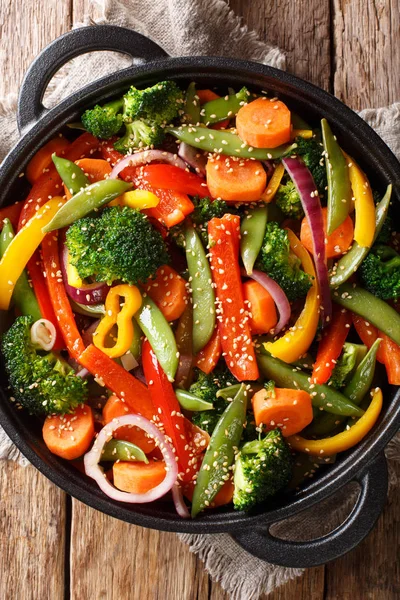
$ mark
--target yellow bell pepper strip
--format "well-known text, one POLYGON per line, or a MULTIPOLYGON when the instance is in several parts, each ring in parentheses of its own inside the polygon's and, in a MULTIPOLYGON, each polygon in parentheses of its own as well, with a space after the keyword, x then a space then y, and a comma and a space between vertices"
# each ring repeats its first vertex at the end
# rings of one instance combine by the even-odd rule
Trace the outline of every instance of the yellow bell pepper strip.
POLYGON ((319 292, 314 266, 309 254, 296 236, 290 229, 286 229, 291 249, 296 256, 300 259, 304 270, 311 278, 312 282, 312 286, 307 294, 304 307, 299 317, 294 326, 287 331, 282 337, 275 341, 264 343, 264 348, 273 356, 278 358, 287 363, 292 363, 297 360, 307 352, 315 336, 317 330, 319 318, 319 309, 320 305, 319 292))
POLYGON ((120 196, 108 204, 108 206, 120 205, 121 206, 127 206, 131 208, 140 210, 144 209, 153 208, 159 204, 160 200, 155 194, 146 190, 136 189, 124 193, 120 196))
POLYGON ((309 129, 292 129, 291 139, 295 139, 297 137, 301 137, 305 139, 310 139, 314 136, 313 130, 309 129))
POLYGON ((371 188, 368 180, 366 176, 357 164, 350 156, 343 152, 348 164, 349 174, 350 181, 355 201, 355 220, 354 239, 360 247, 371 247, 373 243, 375 231, 375 206, 371 188))
POLYGON ((35 215, 20 229, 7 248, 0 262, 0 309, 4 310, 8 310, 15 285, 27 264, 37 248, 41 243, 45 235, 41 229, 50 222, 64 202, 63 197, 54 197, 39 209, 35 215))
POLYGON ((142 303, 142 297, 140 292, 137 287, 126 284, 122 284, 111 288, 105 301, 106 314, 99 324, 93 336, 93 342, 95 346, 105 354, 111 358, 116 358, 122 356, 130 349, 134 336, 134 329, 132 321, 133 316, 139 309, 142 303), (115 325, 117 326, 118 332, 115 345, 111 347, 106 347, 106 341, 115 325), (120 306, 120 299, 124 297, 124 302, 122 308, 120 306))
POLYGON ((380 388, 376 388, 372 393, 372 400, 364 415, 360 417, 352 427, 334 436, 318 440, 309 440, 296 435, 287 438, 287 441, 294 450, 312 455, 318 455, 331 456, 335 454, 349 449, 361 441, 369 432, 375 424, 382 409, 383 399, 380 388))
POLYGON ((67 281, 69 285, 75 288, 81 288, 85 285, 82 279, 79 275, 77 270, 75 266, 71 264, 68 251, 67 252, 67 262, 66 267, 67 281))
POLYGON ((266 188, 264 192, 262 193, 261 198, 265 203, 270 203, 273 199, 277 191, 280 184, 285 171, 285 169, 282 163, 279 163, 276 167, 266 188))

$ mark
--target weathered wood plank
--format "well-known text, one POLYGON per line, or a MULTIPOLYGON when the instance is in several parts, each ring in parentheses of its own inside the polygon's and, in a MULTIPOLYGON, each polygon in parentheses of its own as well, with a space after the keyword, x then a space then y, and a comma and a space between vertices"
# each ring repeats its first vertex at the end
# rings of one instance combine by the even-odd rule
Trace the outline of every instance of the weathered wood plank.
POLYGON ((24 468, 13 462, 0 461, 0 495, 1 499, 0 538, 1 542, 0 563, 0 598, 24 600, 64 600, 64 565, 66 501, 66 495, 31 466, 24 468))
POLYGON ((249 28, 255 30, 261 38, 269 41, 284 50, 286 55, 287 70, 326 89, 330 88, 331 61, 330 56, 330 13, 329 0, 309 0, 306 4, 289 0, 253 0, 249 2, 245 0, 229 0, 229 4, 236 13, 242 16, 249 28))
POLYGON ((87 17, 88 17, 94 20, 101 16, 101 12, 98 6, 90 0, 72 0, 72 21, 75 26, 78 23, 83 23, 87 17))
POLYGON ((400 99, 400 79, 399 75, 400 57, 399 49, 400 39, 400 0, 334 0, 334 28, 333 33, 335 50, 334 89, 338 97, 355 109, 386 105, 400 99))
POLYGON ((26 70, 32 60, 44 46, 70 28, 71 18, 70 0, 65 0, 60 2, 54 1, 49 2, 44 0, 26 0, 22 3, 11 0, 1 0, 0 5, 0 38, 1 42, 0 53, 0 97, 10 92, 17 92, 19 85, 26 70))
POLYGON ((127 598, 131 600, 175 600, 179 599, 196 600, 205 600, 209 593, 209 579, 203 568, 202 564, 174 534, 149 530, 116 520, 73 500, 73 514, 71 536, 71 600, 90 600, 94 598, 103 598, 109 600, 119 600, 127 598))

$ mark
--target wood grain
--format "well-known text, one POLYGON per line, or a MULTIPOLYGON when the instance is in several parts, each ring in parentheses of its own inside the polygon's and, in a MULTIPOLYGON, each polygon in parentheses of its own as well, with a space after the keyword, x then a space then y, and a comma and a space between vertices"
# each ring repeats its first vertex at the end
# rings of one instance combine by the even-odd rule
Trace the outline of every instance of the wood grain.
POLYGON ((64 596, 65 522, 66 516, 65 503, 66 495, 32 467, 22 467, 12 462, 1 461, 0 476, 0 495, 1 499, 0 538, 1 542, 0 561, 0 598, 14 600, 61 600, 64 596))

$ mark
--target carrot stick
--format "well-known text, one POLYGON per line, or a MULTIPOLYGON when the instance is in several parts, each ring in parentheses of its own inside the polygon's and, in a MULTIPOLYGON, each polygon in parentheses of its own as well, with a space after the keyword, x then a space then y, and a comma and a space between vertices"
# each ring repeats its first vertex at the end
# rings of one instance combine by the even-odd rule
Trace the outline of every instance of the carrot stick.
POLYGON ((164 265, 159 268, 156 273, 155 278, 150 280, 144 289, 156 304, 168 321, 173 321, 179 318, 185 310, 188 300, 185 280, 170 266, 164 265))
POLYGON ((137 494, 144 494, 161 483, 166 475, 165 461, 152 461, 147 464, 139 462, 138 463, 132 462, 119 461, 114 463, 112 471, 113 473, 113 484, 119 489, 126 492, 137 494))
POLYGON ((380 338, 382 338, 381 346, 383 353, 385 366, 389 384, 394 385, 400 385, 400 346, 394 342, 386 335, 382 332, 379 331, 378 334, 380 338))
POLYGON ((195 366, 200 369, 207 374, 211 373, 217 364, 221 356, 222 352, 221 338, 219 333, 218 328, 216 328, 211 338, 207 344, 195 357, 194 367, 195 366))
POLYGON ((248 280, 242 285, 245 305, 247 301, 247 307, 249 311, 249 321, 252 334, 259 334, 268 333, 277 323, 278 319, 275 304, 271 296, 267 290, 257 282, 248 280))
POLYGON ((284 437, 290 436, 303 430, 313 419, 313 414, 311 398, 310 394, 302 390, 297 390, 281 388, 275 388, 275 397, 264 389, 257 392, 252 399, 252 403, 256 424, 259 428, 262 424, 268 430, 278 427, 280 428, 284 437))
POLYGON ((49 450, 54 454, 68 460, 73 460, 83 455, 89 448, 95 435, 94 420, 92 411, 89 406, 83 405, 75 409, 73 413, 62 415, 55 415, 47 417, 44 423, 42 431, 44 441, 49 450))
MULTIPOLYGON (((114 431, 114 438, 131 442, 139 446, 146 454, 152 451, 155 447, 155 443, 153 439, 146 436, 145 432, 141 429, 134 426, 123 426, 114 431)), ((105 405, 102 412, 103 416, 104 426, 114 419, 134 412, 127 403, 114 394, 110 396, 105 405)), ((146 411, 146 418, 152 419, 153 408, 151 406, 150 410, 146 411)))
MULTIPOLYGON (((327 235, 327 207, 322 208, 324 228, 326 258, 332 258, 338 256, 346 252, 353 242, 354 228, 352 220, 350 216, 347 216, 343 223, 338 228, 333 231, 331 235, 327 235)), ((306 217, 304 217, 301 225, 300 240, 310 253, 313 253, 313 246, 310 226, 306 217)))
POLYGON ((52 154, 55 153, 60 156, 64 155, 66 150, 70 145, 69 141, 61 135, 52 139, 43 146, 33 157, 28 164, 26 170, 26 176, 29 182, 33 184, 37 181, 42 174, 46 173, 46 171, 52 164, 52 154))
MULTIPOLYGON (((357 333, 361 340, 367 347, 369 349, 378 337, 383 337, 379 333, 377 328, 368 322, 358 315, 352 313, 352 321, 357 333)), ((381 343, 378 350, 377 355, 377 360, 384 365, 385 361, 385 355, 383 349, 383 343, 381 343)))
POLYGON ((257 148, 274 148, 290 141, 291 135, 291 115, 289 110, 284 103, 276 99, 270 99, 263 97, 255 100, 241 107, 236 117, 236 126, 239 136, 250 146, 257 148))
POLYGON ((323 384, 327 382, 331 376, 337 360, 340 355, 350 329, 351 323, 351 313, 335 304, 333 310, 332 320, 330 324, 323 333, 323 337, 319 343, 316 360, 314 366, 312 376, 312 382, 315 384, 323 384))
POLYGON ((245 315, 245 309, 238 256, 239 252, 240 218, 236 215, 226 214, 222 219, 214 218, 209 221, 208 230, 210 241, 210 248, 212 277, 216 287, 217 302, 220 309, 218 317, 218 329, 220 334, 222 347, 227 365, 234 376, 240 381, 257 379, 259 375, 248 319, 245 315))
POLYGON ((261 196, 265 189, 267 180, 265 171, 262 165, 259 161, 247 159, 242 159, 220 155, 214 155, 208 159, 206 167, 207 183, 210 193, 213 198, 221 198, 226 201, 236 202, 241 201, 247 202, 260 200, 261 196))

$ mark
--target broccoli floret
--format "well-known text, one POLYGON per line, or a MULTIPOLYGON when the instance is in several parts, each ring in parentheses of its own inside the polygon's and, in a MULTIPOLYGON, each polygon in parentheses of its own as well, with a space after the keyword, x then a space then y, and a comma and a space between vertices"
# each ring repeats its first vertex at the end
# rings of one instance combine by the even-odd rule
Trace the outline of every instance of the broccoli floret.
POLYGON ((83 218, 72 224, 66 232, 66 241, 69 252, 71 264, 75 266, 81 278, 93 277, 96 281, 111 283, 116 280, 120 280, 133 284, 144 282, 155 273, 160 266, 169 262, 169 258, 165 244, 161 235, 151 224, 147 216, 136 210, 126 207, 115 206, 106 208, 96 215, 83 218))
POLYGON ((324 198, 326 194, 327 180, 325 162, 323 155, 323 146, 315 137, 308 139, 299 136, 295 140, 297 146, 293 151, 293 153, 301 157, 311 173, 319 193, 324 198))
MULTIPOLYGON (((201 198, 195 196, 192 200, 195 207, 189 218, 194 225, 202 240, 204 245, 207 246, 208 242, 208 233, 207 229, 208 223, 212 218, 222 218, 227 213, 236 214, 237 212, 234 207, 230 207, 224 200, 219 199, 213 200, 207 197, 201 198)), ((185 227, 185 223, 180 223, 171 229, 170 232, 172 238, 179 247, 183 248, 185 245, 185 238, 184 233, 185 227)))
POLYGON ((235 463, 234 480, 234 493, 233 498, 234 508, 238 510, 248 510, 272 497, 286 486, 290 480, 292 471, 292 462, 290 450, 284 440, 279 429, 271 430, 262 440, 251 441, 243 445, 235 463))
POLYGON ((123 117, 122 113, 123 105, 123 100, 120 99, 113 102, 108 103, 103 106, 97 105, 92 109, 87 110, 82 116, 82 123, 86 130, 93 134, 93 135, 102 139, 108 139, 117 134, 123 125, 123 117))
POLYGON ((32 344, 30 331, 34 321, 31 316, 22 316, 17 318, 2 339, 1 348, 5 361, 5 367, 8 374, 12 390, 16 401, 31 414, 38 415, 45 415, 70 412, 87 399, 87 382, 80 377, 76 376, 74 371, 64 360, 53 353, 42 353, 32 344))
POLYGON ((204 411, 194 412, 192 416, 192 422, 202 429, 206 431, 211 435, 220 417, 226 408, 228 402, 222 398, 217 398, 216 395, 219 390, 238 383, 236 379, 230 372, 224 364, 216 368, 213 372, 207 375, 198 369, 197 380, 190 386, 189 391, 203 400, 214 404, 214 410, 210 411, 204 411))
POLYGON ((367 349, 365 346, 346 342, 344 345, 342 352, 336 363, 330 378, 330 385, 335 388, 338 389, 345 386, 352 374, 366 354, 367 349))
POLYGON ((299 195, 293 181, 289 180, 285 183, 280 184, 276 193, 275 200, 278 206, 287 217, 297 219, 301 219, 305 216, 299 195))
POLYGON ((257 260, 257 268, 265 272, 281 286, 290 301, 293 301, 306 295, 311 286, 311 282, 309 277, 305 272, 300 269, 300 261, 290 250, 290 245, 286 231, 279 226, 276 222, 269 222, 267 225, 261 250, 257 260))
POLYGON ((364 260, 359 270, 360 276, 366 289, 376 296, 384 300, 395 299, 399 298, 400 294, 400 256, 393 248, 383 245, 375 245, 371 250, 364 260))
POLYGON ((132 86, 123 97, 124 108, 123 113, 123 119, 126 126, 126 134, 113 145, 119 151, 125 153, 132 149, 159 145, 163 141, 165 133, 165 127, 178 115, 179 109, 183 102, 183 93, 173 81, 164 81, 143 90, 139 90, 132 86))

